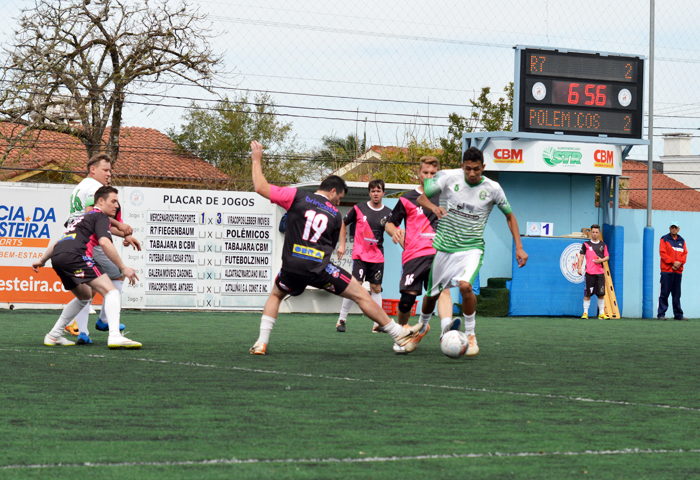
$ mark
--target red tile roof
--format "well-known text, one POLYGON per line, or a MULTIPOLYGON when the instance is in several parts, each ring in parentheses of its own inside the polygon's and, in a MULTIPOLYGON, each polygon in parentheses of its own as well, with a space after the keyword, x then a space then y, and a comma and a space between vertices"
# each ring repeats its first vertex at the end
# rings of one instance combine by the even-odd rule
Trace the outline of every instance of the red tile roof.
MULTIPOLYGON (((230 181, 229 177, 209 163, 194 155, 178 150, 177 145, 164 134, 155 129, 135 127, 122 127, 120 137, 120 150, 118 159, 113 168, 116 183, 123 184, 135 183, 146 185, 165 180, 193 183, 224 183, 230 181)), ((66 134, 44 131, 35 131, 28 140, 24 141, 22 149, 17 149, 11 152, 3 167, 12 167, 0 169, 0 180, 7 180, 27 172, 32 169, 57 168, 61 170, 69 170, 84 175, 87 156, 85 148, 79 140, 66 134)), ((18 133, 22 127, 14 124, 1 123, 0 132, 5 138, 18 133)), ((0 138, 0 155, 4 153, 8 144, 6 140, 0 138)), ((103 138, 107 140, 107 131, 103 138)))
MULTIPOLYGON (((659 172, 654 169, 652 179, 652 209, 657 210, 690 211, 700 211, 700 192, 659 172)), ((629 207, 621 208, 640 209, 647 209, 647 162, 624 161, 622 175, 630 177, 629 192, 630 196, 629 207)))

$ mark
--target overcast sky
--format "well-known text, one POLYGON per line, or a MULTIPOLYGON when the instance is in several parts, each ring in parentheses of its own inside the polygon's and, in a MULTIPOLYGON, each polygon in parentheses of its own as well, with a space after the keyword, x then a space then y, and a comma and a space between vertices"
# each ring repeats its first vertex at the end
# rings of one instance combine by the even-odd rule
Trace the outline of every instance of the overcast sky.
MULTIPOLYGON (((233 96, 242 89, 269 91, 286 121, 292 122, 299 141, 309 146, 317 145, 322 135, 365 132, 371 144, 394 145, 404 143, 406 134, 428 139, 445 135, 446 116, 451 112, 467 115, 469 102, 484 85, 499 93, 514 76, 513 45, 530 45, 649 55, 649 3, 642 1, 575 1, 569 0, 385 2, 366 1, 334 2, 311 0, 233 1, 199 0, 200 9, 207 13, 217 36, 212 40, 215 51, 224 56, 226 72, 217 79, 218 94, 233 96)), ((656 5, 656 133, 686 131, 694 134, 700 126, 700 93, 695 83, 700 79, 700 45, 697 32, 698 16, 696 2, 661 0, 656 5)), ((194 97, 203 105, 214 98, 202 90, 179 86, 167 92, 171 98, 133 97, 152 106, 129 104, 125 120, 128 125, 149 127, 164 131, 179 124, 183 109, 194 97)), ((4 0, 6 13, 0 21, 3 43, 11 42, 14 20, 20 9, 34 4, 24 0, 4 0)), ((634 149, 632 157, 645 158, 646 152, 634 149)))

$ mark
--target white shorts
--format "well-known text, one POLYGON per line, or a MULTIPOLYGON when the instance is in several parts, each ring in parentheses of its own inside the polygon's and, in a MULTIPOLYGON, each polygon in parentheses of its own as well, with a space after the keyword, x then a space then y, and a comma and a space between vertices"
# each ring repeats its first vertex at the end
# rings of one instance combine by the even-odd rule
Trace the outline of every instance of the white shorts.
POLYGON ((483 250, 477 249, 451 253, 437 251, 432 266, 426 294, 430 297, 435 297, 444 289, 448 289, 454 287, 459 287, 459 283, 462 281, 473 284, 482 264, 483 256, 483 250))
POLYGON ((111 261, 99 246, 93 246, 93 258, 100 267, 101 267, 102 271, 108 275, 110 279, 115 280, 120 278, 124 275, 119 268, 111 261))

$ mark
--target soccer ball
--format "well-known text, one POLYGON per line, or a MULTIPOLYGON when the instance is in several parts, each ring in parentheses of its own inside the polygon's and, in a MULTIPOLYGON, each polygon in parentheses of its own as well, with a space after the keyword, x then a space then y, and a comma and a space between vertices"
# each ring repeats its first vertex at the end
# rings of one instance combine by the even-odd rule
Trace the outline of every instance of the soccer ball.
POLYGON ((465 354, 468 344, 467 336, 462 332, 457 330, 453 330, 448 332, 442 337, 440 345, 443 353, 450 358, 459 358, 465 354))

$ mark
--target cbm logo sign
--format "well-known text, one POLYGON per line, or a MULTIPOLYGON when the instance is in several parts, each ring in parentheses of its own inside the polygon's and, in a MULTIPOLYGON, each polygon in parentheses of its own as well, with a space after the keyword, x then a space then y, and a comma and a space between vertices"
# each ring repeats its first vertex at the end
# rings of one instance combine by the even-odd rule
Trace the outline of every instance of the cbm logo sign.
POLYGON ((494 163, 504 163, 523 164, 523 149, 496 149, 494 152, 494 163))
POLYGON ((611 150, 596 150, 594 153, 594 167, 610 168, 614 168, 614 152, 611 150))

